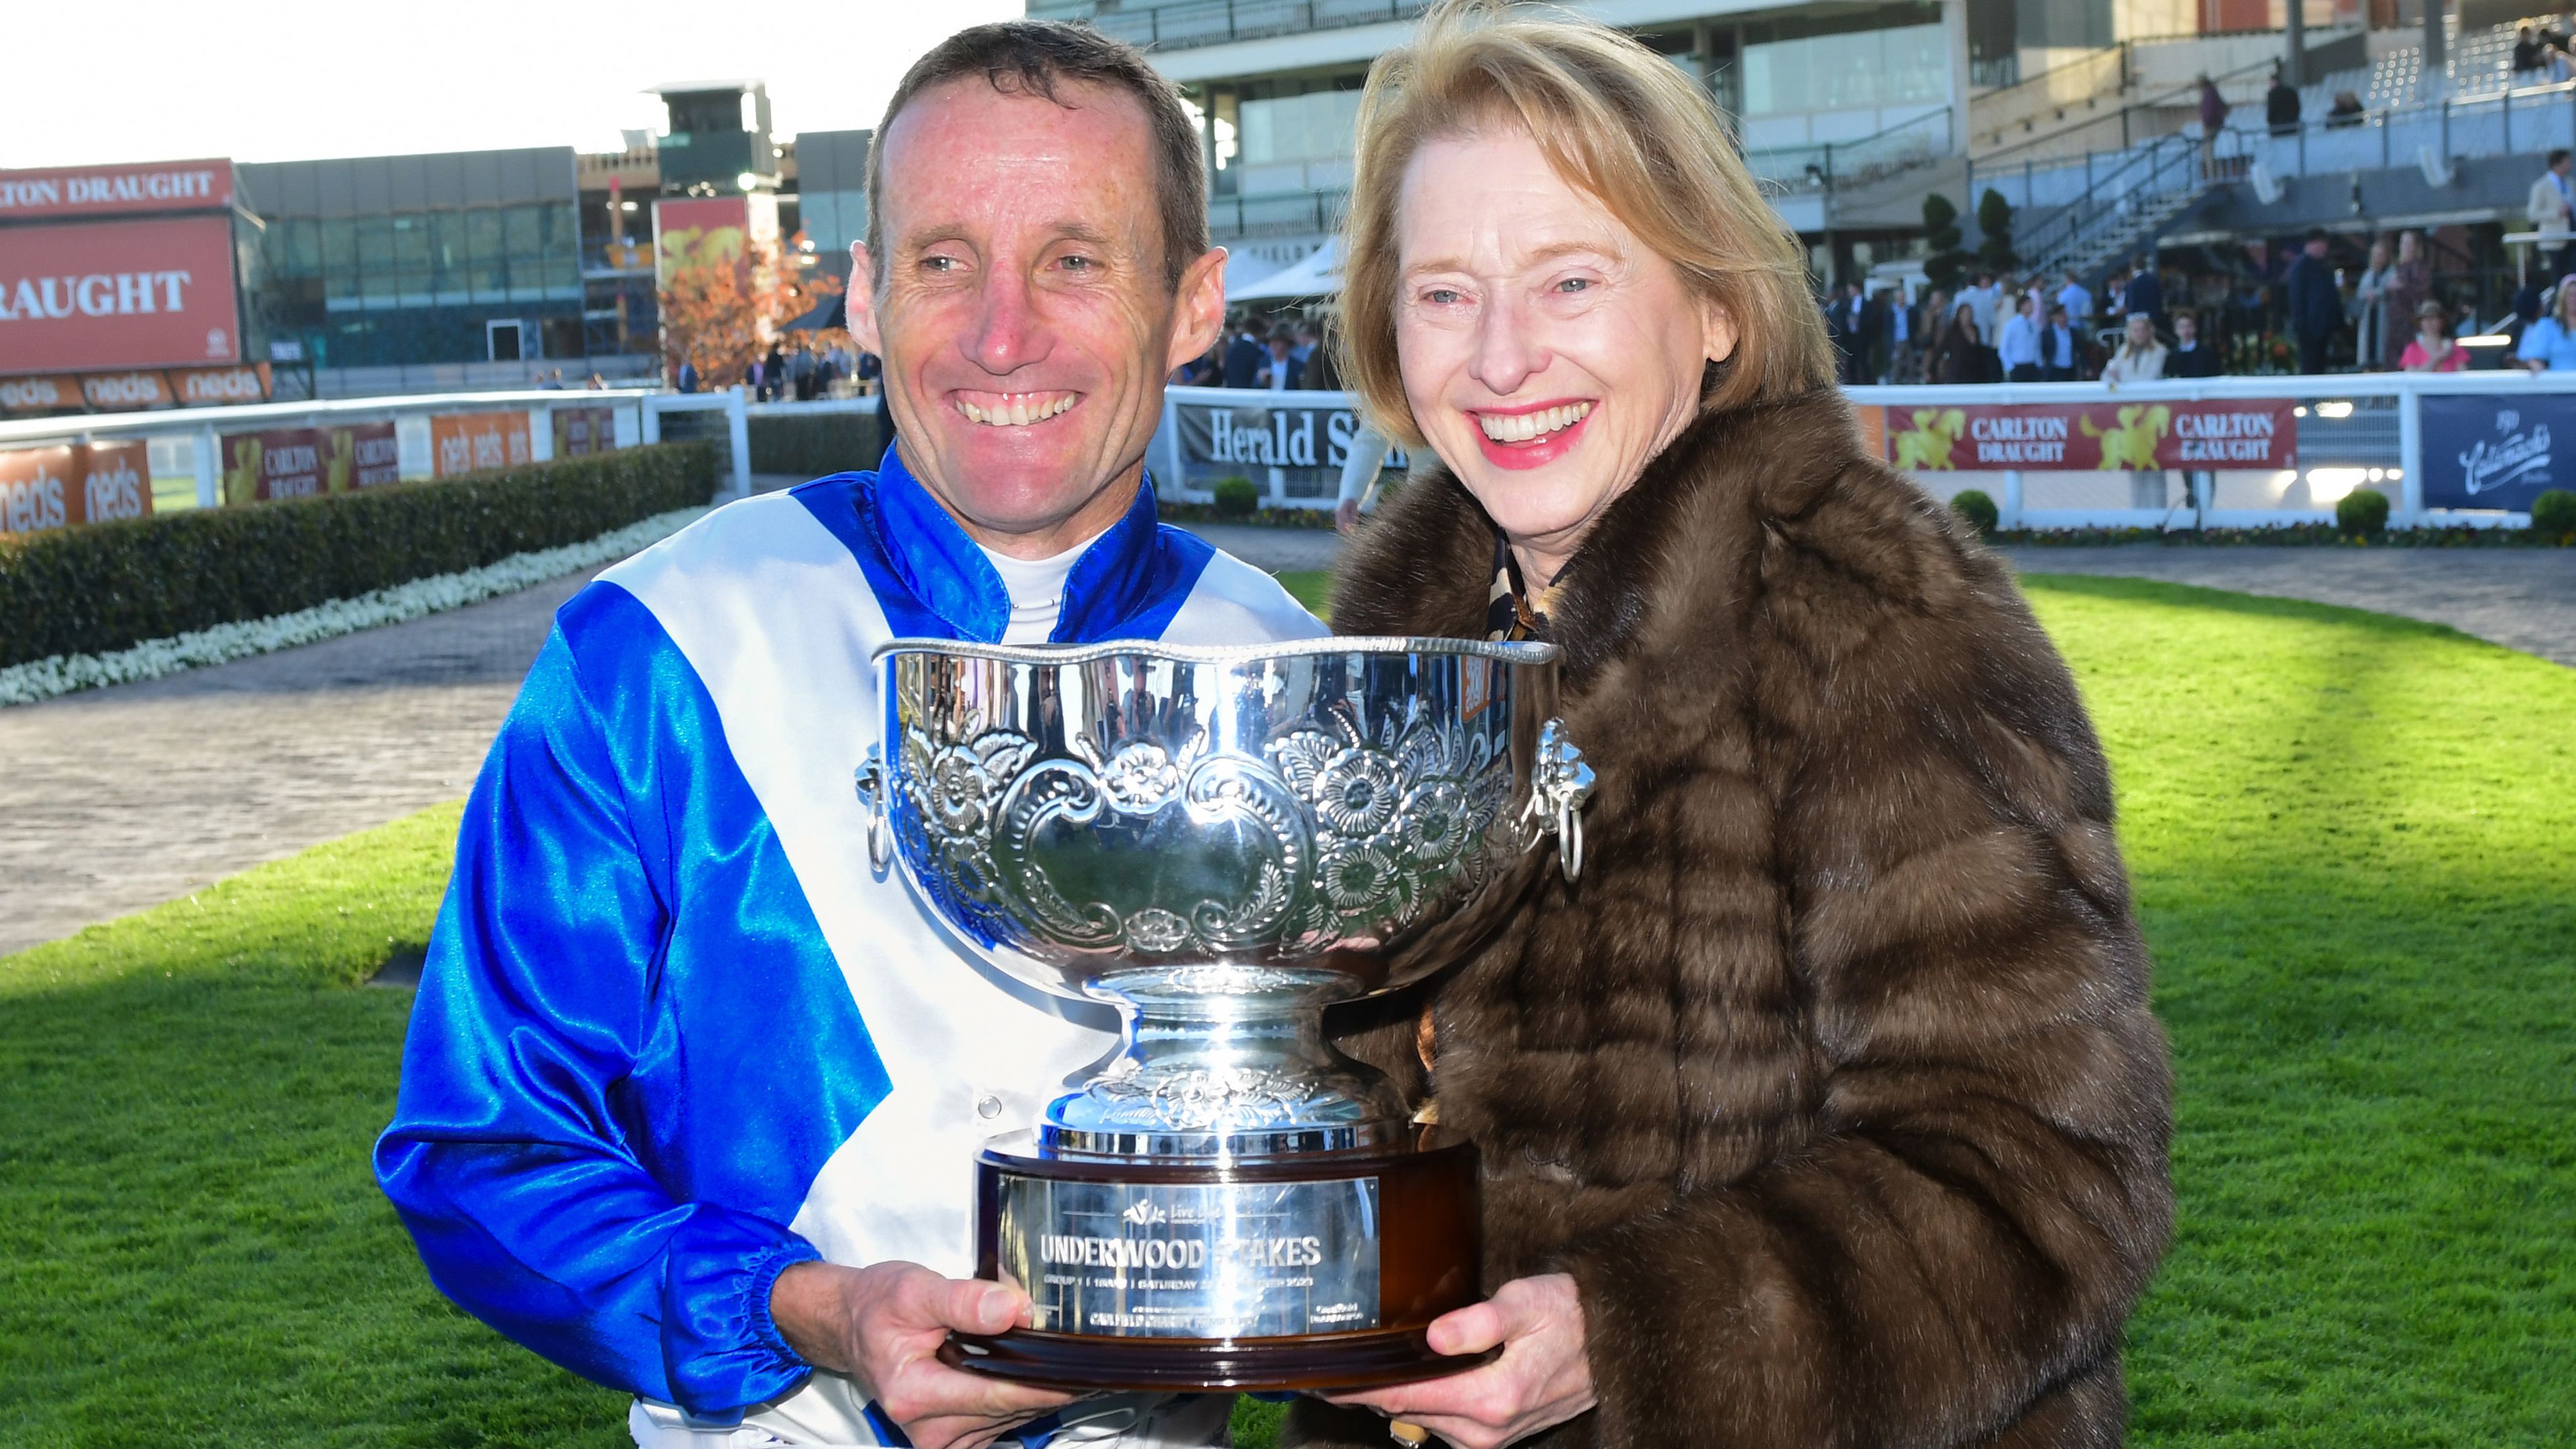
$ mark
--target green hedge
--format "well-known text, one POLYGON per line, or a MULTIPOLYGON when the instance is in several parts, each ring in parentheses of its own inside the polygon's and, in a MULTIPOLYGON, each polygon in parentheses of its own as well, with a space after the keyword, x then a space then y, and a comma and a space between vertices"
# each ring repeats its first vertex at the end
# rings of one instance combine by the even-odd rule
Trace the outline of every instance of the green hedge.
POLYGON ((796 416, 752 416, 747 422, 751 472, 789 475, 810 479, 838 472, 875 469, 884 450, 879 419, 873 412, 830 411, 796 416))
POLYGON ((630 449, 610 454, 268 505, 179 512, 145 519, 0 538, 0 667, 66 654, 107 652, 155 638, 286 613, 413 580, 491 564, 513 554, 574 544, 657 514, 709 503, 718 481, 714 449, 694 443, 630 449))

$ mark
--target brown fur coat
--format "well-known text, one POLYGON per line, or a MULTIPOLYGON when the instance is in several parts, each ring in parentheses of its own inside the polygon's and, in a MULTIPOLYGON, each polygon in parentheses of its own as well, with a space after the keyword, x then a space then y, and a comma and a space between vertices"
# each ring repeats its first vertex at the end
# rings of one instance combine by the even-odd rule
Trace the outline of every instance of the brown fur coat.
MULTIPOLYGON (((1863 454, 1848 404, 1824 393, 1704 418, 1607 511, 1561 575, 1550 622, 1564 650, 1562 715, 1598 773, 1580 883, 1544 871, 1508 927, 1461 967, 1337 1024, 1346 1048, 1388 1070, 1479 1144, 1485 1161, 1486 1284, 1557 1270, 1578 1281, 1599 1408, 1535 1441, 1564 1446, 2097 1446, 2123 1438, 2122 1328, 2169 1235, 2170 1070, 2115 837, 2106 762, 2067 671, 2000 566, 1900 475, 1863 454), (1426 1082, 1411 1021, 1427 988, 1435 1011, 1437 1083, 1426 1082)), ((1453 478, 1420 476, 1357 540, 1335 593, 1333 623, 1344 632, 1482 637, 1494 550, 1490 522, 1453 478)), ((1385 1445, 1384 1422, 1304 1401, 1292 1413, 1289 1443, 1385 1445)))

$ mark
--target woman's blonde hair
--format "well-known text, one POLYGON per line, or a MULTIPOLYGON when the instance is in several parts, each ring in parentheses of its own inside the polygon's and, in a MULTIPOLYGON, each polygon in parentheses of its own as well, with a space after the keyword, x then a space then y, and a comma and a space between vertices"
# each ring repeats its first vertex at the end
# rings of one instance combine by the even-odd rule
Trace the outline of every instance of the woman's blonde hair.
POLYGON ((1428 13, 1411 44, 1382 55, 1370 71, 1358 117, 1354 185, 1344 229, 1343 372, 1378 427, 1413 446, 1423 442, 1406 400, 1398 360, 1395 320, 1401 265, 1398 242, 1399 197, 1406 168, 1422 144, 1500 123, 1525 129, 1566 183, 1596 198, 1651 249, 1678 267, 1687 285, 1725 310, 1738 332, 1734 354, 1711 369, 1702 409, 1720 410, 1831 385, 1830 352, 1819 309, 1810 299, 1804 248, 1764 201, 1709 96, 1671 63, 1609 27, 1578 18, 1515 18, 1496 0, 1447 0, 1428 13))

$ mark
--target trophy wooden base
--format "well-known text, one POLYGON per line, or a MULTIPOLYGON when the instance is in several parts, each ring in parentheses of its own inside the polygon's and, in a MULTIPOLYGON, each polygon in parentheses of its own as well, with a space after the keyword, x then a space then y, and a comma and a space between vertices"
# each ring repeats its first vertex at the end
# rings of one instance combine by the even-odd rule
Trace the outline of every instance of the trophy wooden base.
MULTIPOLYGON (((995 1146, 979 1158, 978 1277, 1035 1282, 1038 1274, 1012 1271, 1004 1233, 1032 1231, 1005 1204, 1026 1199, 1033 1183, 1110 1189, 1128 1195, 1110 1201, 1205 1201, 1193 1194, 1242 1193, 1248 1201, 1281 1191, 1307 1192, 1358 1184, 1375 1195, 1368 1236, 1356 1244, 1324 1235, 1324 1252, 1306 1257, 1318 1282, 1351 1254, 1374 1257, 1374 1296, 1366 1320, 1348 1329, 1209 1338, 1174 1333, 1066 1331, 1041 1302, 1040 1326, 993 1336, 953 1336, 938 1356, 953 1368, 1042 1386, 1074 1390, 1275 1391, 1371 1387, 1442 1376, 1489 1362, 1495 1355, 1450 1356, 1431 1351, 1425 1333, 1433 1318, 1478 1300, 1480 1249, 1477 1156, 1472 1144, 1287 1154, 1257 1161, 1107 1160, 1053 1157, 995 1146)), ((1120 1306, 1143 1299, 1144 1291, 1117 1290, 1120 1306)), ((1093 1270, 1147 1277, 1153 1268, 1093 1270)))
POLYGON ((1178 1340, 1069 1335, 1020 1330, 993 1337, 952 1336, 937 1354, 943 1364, 966 1371, 1066 1391, 1279 1391, 1362 1389, 1443 1376, 1492 1362, 1500 1350, 1465 1356, 1440 1355, 1430 1350, 1422 1328, 1270 1340, 1178 1340))

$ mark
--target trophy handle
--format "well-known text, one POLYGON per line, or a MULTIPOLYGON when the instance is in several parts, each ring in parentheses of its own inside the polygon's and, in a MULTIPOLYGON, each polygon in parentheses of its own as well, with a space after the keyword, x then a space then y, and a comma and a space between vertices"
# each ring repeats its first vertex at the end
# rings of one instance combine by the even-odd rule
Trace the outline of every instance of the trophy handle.
POLYGON ((1569 884, 1579 879, 1583 864, 1584 841, 1581 811, 1595 785, 1595 775, 1579 748, 1568 738, 1562 718, 1550 718, 1543 726, 1533 762, 1531 791, 1522 814, 1522 824, 1531 831, 1529 849, 1551 836, 1558 842, 1560 870, 1569 884))
POLYGON ((863 762, 855 772, 855 787, 858 798, 870 813, 865 840, 872 871, 881 876, 891 867, 893 848, 882 746, 871 745, 863 762))

